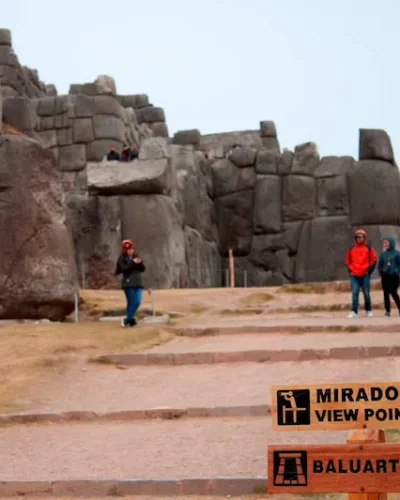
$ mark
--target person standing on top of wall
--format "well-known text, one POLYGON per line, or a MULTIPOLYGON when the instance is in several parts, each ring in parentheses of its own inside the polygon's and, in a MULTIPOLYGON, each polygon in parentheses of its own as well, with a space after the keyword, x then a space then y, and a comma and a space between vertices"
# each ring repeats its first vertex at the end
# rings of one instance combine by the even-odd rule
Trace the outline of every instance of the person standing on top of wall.
POLYGON ((383 250, 384 250, 380 256, 378 264, 378 270, 380 274, 383 292, 384 296, 385 316, 390 316, 391 307, 390 302, 390 297, 391 295, 400 313, 400 299, 397 291, 399 286, 400 264, 400 252, 395 249, 395 240, 391 237, 387 237, 383 239, 383 250))
POLYGON ((370 293, 370 277, 376 266, 377 259, 375 250, 366 242, 367 238, 367 232, 361 229, 355 230, 355 243, 347 252, 345 262, 350 274, 350 281, 352 292, 352 311, 348 317, 353 318, 358 317, 359 292, 362 289, 364 297, 365 307, 367 317, 373 317, 370 293))
POLYGON ((142 301, 142 291, 143 289, 142 274, 145 270, 145 266, 142 260, 135 252, 134 243, 130 240, 124 240, 122 243, 122 252, 117 262, 115 274, 117 275, 122 274, 122 281, 121 286, 125 293, 127 302, 126 317, 121 322, 122 327, 131 326, 129 327, 135 326, 137 322, 134 317, 142 301))

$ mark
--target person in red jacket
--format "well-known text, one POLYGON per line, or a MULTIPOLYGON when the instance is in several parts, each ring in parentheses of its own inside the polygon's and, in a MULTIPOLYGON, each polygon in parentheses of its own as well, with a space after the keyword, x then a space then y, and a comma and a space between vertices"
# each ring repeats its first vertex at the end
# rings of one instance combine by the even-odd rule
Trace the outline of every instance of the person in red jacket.
POLYGON ((352 292, 352 311, 348 317, 351 318, 356 318, 358 314, 359 291, 362 289, 365 305, 366 314, 369 318, 373 316, 370 294, 370 277, 375 268, 377 261, 376 252, 367 242, 367 232, 361 229, 355 230, 355 244, 346 252, 346 265, 350 274, 350 281, 352 292))

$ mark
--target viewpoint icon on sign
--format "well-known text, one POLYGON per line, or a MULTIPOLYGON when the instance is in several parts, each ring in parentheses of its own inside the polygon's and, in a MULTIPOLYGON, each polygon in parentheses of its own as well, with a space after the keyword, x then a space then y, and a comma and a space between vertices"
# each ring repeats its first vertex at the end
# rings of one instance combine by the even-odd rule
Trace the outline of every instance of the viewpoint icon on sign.
POLYGON ((277 424, 280 426, 310 425, 310 390, 306 389, 301 390, 293 390, 277 391, 277 424))
POLYGON ((274 486, 307 486, 307 453, 304 451, 274 451, 273 458, 274 486))

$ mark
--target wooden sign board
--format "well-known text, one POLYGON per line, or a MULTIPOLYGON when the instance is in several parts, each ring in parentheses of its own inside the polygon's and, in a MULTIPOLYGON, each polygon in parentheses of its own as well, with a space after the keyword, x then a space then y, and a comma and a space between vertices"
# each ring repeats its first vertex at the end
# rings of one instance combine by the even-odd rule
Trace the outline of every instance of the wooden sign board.
POLYGON ((400 445, 383 444, 351 445, 346 444, 342 445, 268 446, 268 493, 326 493, 330 492, 343 493, 381 493, 400 492, 400 445))
POLYGON ((365 428, 378 429, 400 428, 400 382, 373 383, 331 384, 284 386, 273 386, 271 412, 273 420, 273 429, 281 431, 330 430, 334 429, 345 430, 365 428))

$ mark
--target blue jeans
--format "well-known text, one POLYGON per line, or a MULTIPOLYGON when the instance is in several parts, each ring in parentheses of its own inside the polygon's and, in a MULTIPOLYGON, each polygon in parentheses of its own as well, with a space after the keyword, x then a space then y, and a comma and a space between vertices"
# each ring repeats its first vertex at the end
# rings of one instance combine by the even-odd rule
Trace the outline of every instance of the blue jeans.
POLYGON ((363 277, 358 277, 351 275, 350 277, 350 281, 352 292, 352 311, 358 314, 359 293, 361 288, 363 293, 365 305, 365 309, 367 312, 372 310, 371 300, 370 295, 370 275, 366 273, 363 277))
POLYGON ((124 288, 125 293, 127 301, 126 318, 126 322, 133 320, 135 314, 141 303, 142 299, 142 288, 137 288, 130 287, 128 288, 124 288))

